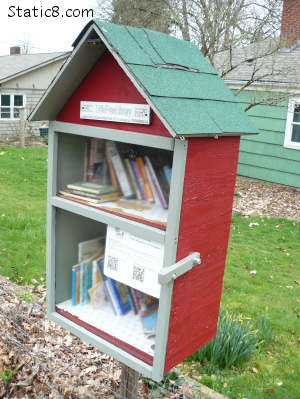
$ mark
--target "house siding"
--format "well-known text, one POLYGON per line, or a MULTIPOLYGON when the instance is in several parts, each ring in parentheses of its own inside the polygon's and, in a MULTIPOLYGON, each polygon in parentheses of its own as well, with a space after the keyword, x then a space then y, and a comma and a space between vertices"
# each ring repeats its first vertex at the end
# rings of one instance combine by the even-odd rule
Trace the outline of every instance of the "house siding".
MULTIPOLYGON (((25 111, 25 118, 27 118, 38 102, 50 83, 61 67, 66 58, 59 60, 40 68, 10 80, 1 84, 0 90, 0 94, 21 94, 26 96, 25 111)), ((14 139, 20 135, 20 120, 0 120, 0 140, 3 142, 14 139)), ((35 136, 39 135, 39 128, 44 122, 26 122, 26 136, 35 136)))
MULTIPOLYGON (((243 136, 241 139, 238 168, 238 174, 267 181, 293 186, 299 188, 300 186, 300 151, 295 149, 284 148, 284 140, 288 101, 286 100, 279 105, 259 105, 250 109, 247 113, 260 131, 260 134, 255 136, 243 136)), ((250 102, 250 97, 253 97, 253 92, 245 91, 237 97, 245 109, 250 102)), ((272 93, 273 98, 275 93, 272 93)))
MULTIPOLYGON (((1 87, 0 90, 0 94, 4 93, 7 94, 22 94, 26 96, 25 111, 25 119, 28 116, 44 92, 44 90, 39 90, 17 89, 12 89, 1 87)), ((4 141, 12 139, 18 136, 20 132, 20 120, 0 120, 0 140, 4 141)), ((26 130, 26 136, 39 135, 39 128, 42 123, 40 122, 26 122, 27 127, 26 130)))

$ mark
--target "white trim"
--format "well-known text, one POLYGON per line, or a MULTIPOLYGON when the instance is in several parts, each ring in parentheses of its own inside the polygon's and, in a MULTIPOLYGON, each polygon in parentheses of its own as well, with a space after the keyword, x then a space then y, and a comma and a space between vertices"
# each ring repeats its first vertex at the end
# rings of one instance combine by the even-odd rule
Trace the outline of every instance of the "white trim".
MULTIPOLYGON (((2 93, 1 91, 0 96, 0 121, 16 121, 21 119, 19 117, 17 118, 14 117, 14 110, 15 108, 22 109, 26 110, 26 95, 21 93, 2 93), (1 96, 6 96, 4 95, 10 96, 10 106, 2 106, 1 103, 1 96), (15 106, 14 103, 14 96, 22 96, 23 98, 23 105, 21 106, 15 106), (9 108, 10 114, 10 118, 2 118, 1 115, 1 109, 4 108, 9 108)), ((26 118, 26 115, 23 116, 26 118)))
POLYGON ((295 106, 299 104, 300 106, 300 97, 296 97, 298 98, 290 98, 288 106, 288 109, 286 123, 285 136, 284 143, 284 147, 287 148, 295 149, 300 150, 300 143, 293 141, 292 140, 292 136, 293 126, 296 125, 300 126, 300 122, 293 122, 295 106))

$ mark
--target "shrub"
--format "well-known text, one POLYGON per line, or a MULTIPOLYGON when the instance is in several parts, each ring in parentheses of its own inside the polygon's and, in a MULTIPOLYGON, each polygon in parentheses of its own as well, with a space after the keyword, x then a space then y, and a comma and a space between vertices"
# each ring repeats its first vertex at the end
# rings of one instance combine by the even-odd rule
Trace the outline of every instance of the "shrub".
POLYGON ((221 369, 227 369, 233 366, 238 366, 249 359, 257 350, 259 343, 259 339, 257 330, 252 330, 248 320, 240 315, 235 317, 227 311, 221 310, 219 316, 217 333, 215 338, 197 351, 186 360, 191 361, 197 361, 202 362, 209 361, 214 366, 216 366, 221 369))

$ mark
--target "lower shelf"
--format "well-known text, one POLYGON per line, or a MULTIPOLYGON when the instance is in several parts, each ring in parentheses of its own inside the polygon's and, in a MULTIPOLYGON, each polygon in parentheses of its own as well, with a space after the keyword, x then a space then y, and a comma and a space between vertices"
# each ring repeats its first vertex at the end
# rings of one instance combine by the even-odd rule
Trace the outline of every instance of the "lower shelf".
POLYGON ((72 306, 71 299, 56 305, 56 312, 96 335, 124 350, 149 365, 153 365, 153 360, 155 344, 155 337, 148 338, 144 334, 140 317, 131 312, 122 316, 115 316, 109 304, 105 304, 95 311, 89 304, 72 306))

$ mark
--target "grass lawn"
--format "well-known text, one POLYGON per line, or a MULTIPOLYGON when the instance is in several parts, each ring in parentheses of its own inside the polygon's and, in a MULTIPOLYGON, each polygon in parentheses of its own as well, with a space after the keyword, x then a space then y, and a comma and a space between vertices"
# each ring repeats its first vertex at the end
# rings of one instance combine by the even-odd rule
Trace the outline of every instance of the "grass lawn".
MULTIPOLYGON (((261 399, 259 398, 296 399, 300 398, 300 345, 299 341, 300 301, 299 297, 300 263, 300 223, 282 219, 254 218, 246 218, 235 216, 232 223, 222 301, 222 306, 230 312, 250 317, 255 327, 259 315, 268 315, 274 336, 269 345, 261 350, 241 368, 223 371, 196 363, 184 363, 178 366, 193 378, 232 398, 261 399)), ((8 276, 15 280, 29 282, 33 278, 37 280, 44 277, 45 269, 45 233, 47 148, 9 149, 0 147, 0 274, 8 276)))

